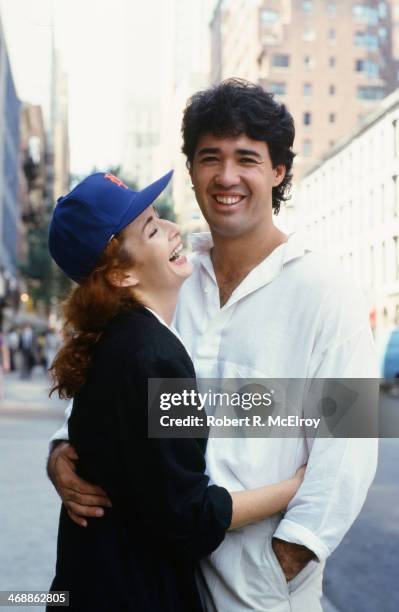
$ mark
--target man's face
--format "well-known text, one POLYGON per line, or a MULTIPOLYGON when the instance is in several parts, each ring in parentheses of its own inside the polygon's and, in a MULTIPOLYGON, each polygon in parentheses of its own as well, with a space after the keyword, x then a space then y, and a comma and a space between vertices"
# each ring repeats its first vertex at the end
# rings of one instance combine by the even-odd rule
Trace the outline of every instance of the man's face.
POLYGON ((273 168, 267 144, 261 141, 253 140, 243 134, 236 138, 217 137, 212 134, 204 134, 199 139, 190 172, 197 200, 202 212, 212 231, 223 236, 232 237, 244 235, 250 236, 254 231, 258 232, 269 228, 271 223, 272 201, 272 188, 280 184, 286 174, 284 165, 273 168))

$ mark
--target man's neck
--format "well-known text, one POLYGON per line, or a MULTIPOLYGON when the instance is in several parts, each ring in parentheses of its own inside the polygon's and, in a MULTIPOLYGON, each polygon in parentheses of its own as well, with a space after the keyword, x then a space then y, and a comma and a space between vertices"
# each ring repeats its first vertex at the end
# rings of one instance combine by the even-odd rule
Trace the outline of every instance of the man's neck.
POLYGON ((214 246, 211 251, 211 257, 219 289, 220 299, 220 305, 223 306, 228 300, 234 290, 251 271, 258 265, 280 245, 288 240, 288 236, 273 225, 272 225, 269 231, 263 231, 261 236, 246 236, 234 238, 217 235, 213 235, 214 246))
POLYGON ((221 236, 216 234, 212 234, 213 242, 214 245, 211 252, 212 261, 217 274, 228 277, 234 274, 248 273, 269 255, 273 252, 276 247, 288 240, 288 236, 273 225, 268 232, 263 232, 261 236, 241 236, 234 238, 221 236))

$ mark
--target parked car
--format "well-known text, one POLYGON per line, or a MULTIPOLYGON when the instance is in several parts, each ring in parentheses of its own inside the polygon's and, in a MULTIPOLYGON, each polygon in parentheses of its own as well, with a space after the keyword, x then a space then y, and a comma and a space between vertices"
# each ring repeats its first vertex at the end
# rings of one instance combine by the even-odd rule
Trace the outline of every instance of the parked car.
POLYGON ((384 380, 389 381, 394 381, 396 378, 396 382, 399 383, 399 327, 390 333, 386 346, 384 355, 383 368, 383 376, 384 380))
POLYGON ((393 395, 398 396, 399 394, 399 328, 395 328, 385 334, 378 344, 378 352, 380 359, 381 385, 382 388, 388 391, 393 395))

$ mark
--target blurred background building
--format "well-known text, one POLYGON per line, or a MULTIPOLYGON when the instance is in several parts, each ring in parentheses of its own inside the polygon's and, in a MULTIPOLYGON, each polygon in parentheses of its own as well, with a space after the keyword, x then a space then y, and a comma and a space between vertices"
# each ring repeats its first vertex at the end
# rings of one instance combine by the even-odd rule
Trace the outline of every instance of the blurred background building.
MULTIPOLYGON (((59 14, 55 21, 44 0, 40 0, 41 13, 28 4, 30 21, 39 20, 40 37, 44 39, 49 73, 40 103, 25 95, 20 109, 3 32, 0 43, 0 235, 0 295, 24 294, 23 308, 50 314, 66 287, 48 257, 46 242, 47 223, 54 201, 71 187, 71 167, 76 180, 92 168, 120 170, 122 177, 141 188, 174 167, 174 179, 161 204, 172 210, 185 235, 206 228, 193 193, 181 146, 181 116, 187 100, 195 91, 232 76, 257 82, 287 105, 296 122, 294 191, 292 198, 283 208, 276 222, 289 232, 301 226, 311 241, 317 241, 351 267, 353 278, 366 289, 374 332, 398 325, 399 297, 396 284, 398 263, 396 254, 398 230, 395 210, 397 157, 391 158, 399 77, 399 0, 150 0, 143 6, 134 0, 116 0, 111 16, 107 0, 99 0, 94 17, 88 1, 77 24, 71 6, 63 1, 54 5, 59 14), (88 45, 86 24, 93 23, 88 45), (118 28, 109 30, 114 21, 118 28), (130 36, 133 27, 137 36, 130 36)), ((43 61, 35 63, 39 78, 45 70, 43 61)), ((10 10, 10 0, 0 0, 0 5, 10 10)), ((17 13, 14 28, 23 27, 17 13)))
POLYGON ((70 183, 70 161, 69 138, 68 101, 68 79, 63 64, 62 55, 60 50, 56 49, 53 42, 52 56, 51 95, 51 120, 49 134, 50 145, 53 158, 53 182, 52 189, 55 199, 65 194, 69 191, 70 183))
POLYGON ((136 184, 138 188, 142 188, 152 182, 156 175, 155 162, 156 149, 159 145, 160 131, 160 100, 134 98, 127 101, 125 145, 121 165, 121 171, 124 177, 130 181, 136 184))
POLYGON ((13 296, 17 286, 17 239, 20 215, 21 211, 18 198, 19 180, 19 164, 20 158, 19 149, 20 127, 20 102, 17 96, 2 25, 0 21, 0 327, 4 307, 13 296))
POLYGON ((384 100, 376 111, 369 116, 361 128, 351 134, 331 151, 327 157, 300 182, 295 197, 297 226, 302 228, 311 243, 318 249, 326 250, 340 258, 353 282, 357 283, 365 289, 370 309, 370 319, 377 338, 399 324, 399 115, 399 89, 384 100))
POLYGON ((48 102, 46 115, 41 105, 19 100, 17 93, 4 30, 0 25, 0 257, 0 328, 28 322, 39 322, 43 326, 57 297, 65 288, 65 281, 50 261, 47 244, 48 224, 54 201, 54 193, 62 194, 68 191, 70 182, 69 162, 68 109, 67 78, 61 64, 60 54, 56 50, 53 36, 49 39, 50 69, 48 88, 42 97, 48 102))

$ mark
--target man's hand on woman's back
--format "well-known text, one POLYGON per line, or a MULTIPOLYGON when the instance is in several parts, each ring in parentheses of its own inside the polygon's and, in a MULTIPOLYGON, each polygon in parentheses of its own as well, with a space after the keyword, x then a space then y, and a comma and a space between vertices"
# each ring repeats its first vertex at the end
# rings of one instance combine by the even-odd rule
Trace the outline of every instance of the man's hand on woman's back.
POLYGON ((78 457, 74 447, 67 442, 62 442, 57 444, 50 453, 47 465, 47 473, 63 502, 71 519, 78 525, 83 527, 87 526, 86 518, 93 517, 101 517, 104 513, 104 507, 111 507, 111 502, 103 489, 99 486, 93 485, 82 479, 76 473, 76 463, 78 457))

